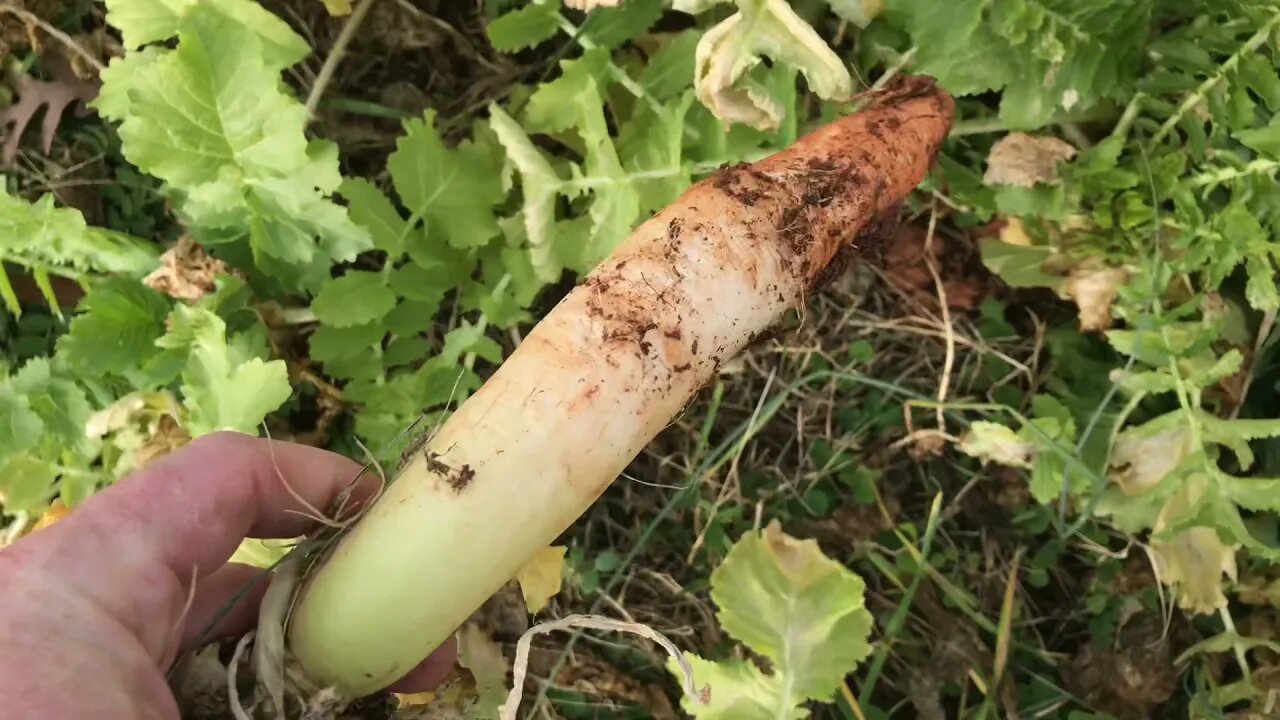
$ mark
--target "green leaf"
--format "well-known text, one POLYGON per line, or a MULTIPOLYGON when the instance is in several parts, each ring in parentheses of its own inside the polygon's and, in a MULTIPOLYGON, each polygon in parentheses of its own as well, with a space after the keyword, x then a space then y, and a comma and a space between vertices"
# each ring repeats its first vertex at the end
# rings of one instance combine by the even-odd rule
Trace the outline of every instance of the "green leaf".
POLYGON ((1271 478, 1237 477, 1219 473, 1215 479, 1225 496, 1235 503, 1250 510, 1280 512, 1280 478, 1271 478))
POLYGON ((625 127, 618 141, 618 152, 622 163, 632 175, 642 178, 634 181, 643 213, 656 213, 671 203, 692 184, 690 173, 683 163, 684 120, 695 99, 693 92, 688 92, 676 100, 657 108, 645 104, 625 127))
POLYGON ((161 347, 186 353, 187 362, 182 374, 181 390, 188 415, 186 430, 194 437, 222 430, 254 434, 268 413, 280 407, 292 393, 284 360, 266 362, 260 357, 249 357, 234 343, 228 343, 225 324, 217 315, 203 309, 178 304, 170 317, 171 331, 158 342, 161 347))
POLYGON ((664 9, 664 0, 626 0, 615 7, 603 7, 593 10, 582 28, 582 34, 598 45, 608 48, 615 48, 647 32, 662 16, 664 9))
POLYGON ((438 309, 438 305, 428 302, 410 300, 401 302, 391 311, 386 315, 382 323, 388 331, 400 335, 406 335, 425 331, 432 326, 438 309))
POLYGON ((375 322, 380 319, 395 306, 396 296, 380 273, 364 271, 349 271, 341 277, 329 280, 322 286, 311 307, 316 316, 323 324, 341 328, 375 322))
MULTIPOLYGON (((707 705, 701 705, 688 696, 682 698, 682 708, 692 716, 704 720, 776 720, 780 718, 805 717, 805 715, 789 708, 782 716, 772 706, 771 701, 783 695, 780 677, 767 676, 750 663, 740 660, 713 662, 691 654, 685 655, 699 687, 711 687, 707 705)), ((673 661, 667 665, 674 674, 679 672, 673 661)))
POLYGON ((603 107, 596 93, 586 93, 577 98, 580 119, 578 126, 585 148, 586 157, 583 170, 596 184, 593 201, 588 211, 592 223, 587 245, 582 255, 582 261, 572 269, 582 272, 588 271, 607 256, 623 240, 629 235, 640 214, 640 198, 635 186, 623 169, 606 122, 603 107))
POLYGON ((30 512, 42 509, 53 495, 55 481, 58 474, 57 469, 48 462, 24 452, 3 457, 3 462, 0 466, 0 505, 7 513, 30 512))
POLYGON ((496 342, 484 335, 485 329, 482 325, 474 325, 464 320, 460 325, 446 334, 444 345, 439 354, 438 361, 450 365, 456 364, 464 354, 473 353, 491 362, 501 362, 501 349, 496 342))
POLYGON ((825 556, 813 540, 800 541, 784 534, 775 521, 762 532, 749 532, 732 547, 722 564, 711 575, 711 595, 718 608, 718 617, 726 632, 770 661, 774 672, 766 678, 741 666, 730 664, 708 674, 712 706, 686 705, 686 709, 697 717, 756 717, 757 708, 772 708, 763 718, 804 717, 798 708, 808 700, 829 701, 845 675, 870 653, 868 639, 873 619, 864 606, 864 581, 843 565, 825 556))
POLYGON ((1280 158, 1280 115, 1274 115, 1268 125, 1260 128, 1241 130, 1232 133, 1235 138, 1248 147, 1262 154, 1280 158))
MULTIPOLYGON (((77 383, 67 377, 61 364, 55 372, 54 362, 44 358, 36 358, 29 361, 6 383, 0 386, 0 398, 9 390, 24 398, 41 423, 40 455, 68 461, 72 460, 90 462, 97 452, 97 444, 87 436, 85 427, 92 411, 84 391, 77 383)), ((20 409, 12 422, 22 423, 20 409)), ((4 456, 4 442, 0 440, 0 457, 4 456)))
POLYGON ((458 282, 456 271, 447 264, 438 264, 429 268, 417 263, 410 262, 394 270, 389 277, 389 287, 399 296, 406 299, 422 301, 438 305, 440 301, 458 282))
POLYGON ((481 246, 499 232, 492 209, 504 198, 498 167, 493 166, 487 154, 474 145, 464 145, 454 150, 445 149, 435 127, 435 111, 429 111, 421 118, 405 122, 405 135, 398 140, 396 150, 387 161, 388 168, 402 202, 414 217, 427 218, 432 229, 439 228, 452 246, 461 248, 481 246))
POLYGON ((199 0, 106 0, 107 21, 121 32, 126 49, 132 50, 146 44, 167 39, 176 34, 183 14, 199 0))
POLYGON ((510 161, 520 173, 523 198, 522 216, 533 268, 543 282, 551 282, 560 271, 552 253, 555 200, 563 184, 556 172, 513 118, 495 104, 490 104, 490 125, 505 149, 510 161))
POLYGON ((485 31, 493 48, 501 52, 513 52, 534 46, 554 36, 559 31, 559 2, 533 2, 519 9, 506 13, 487 24, 485 31))
POLYGON ((1243 84, 1262 98, 1271 112, 1280 112, 1280 73, 1275 65, 1260 54, 1249 53, 1243 55, 1238 66, 1239 79, 1243 84))
POLYGON ((29 399, 16 392, 10 382, 0 383, 0 459, 34 447, 42 436, 44 425, 40 417, 31 407, 29 399))
POLYGON ((389 442, 425 413, 451 400, 456 404, 478 385, 478 377, 453 363, 434 358, 416 370, 396 372, 386 383, 352 383, 345 392, 352 399, 365 405, 356 414, 356 432, 371 446, 380 446, 389 442))
POLYGON ((882 12, 883 4, 878 0, 827 0, 836 15, 860 28, 866 28, 874 18, 882 12))
POLYGON ((300 62, 310 51, 305 41, 283 21, 252 0, 107 0, 108 22, 122 32, 127 50, 131 50, 148 43, 166 40, 181 32, 190 16, 197 13, 217 14, 226 20, 252 30, 263 47, 265 55, 271 63, 282 68, 300 62))
POLYGON ((1265 256, 1253 255, 1246 260, 1246 270, 1248 278, 1246 284, 1246 297, 1250 306, 1259 311, 1266 312, 1274 312, 1280 309, 1280 291, 1277 287, 1275 266, 1265 256))
POLYGON ((370 380, 377 378, 381 375, 382 367, 378 350, 370 346, 361 346, 325 363, 325 371, 332 376, 353 381, 370 380))
POLYGON ((558 133, 573 127, 578 119, 578 97, 585 93, 597 94, 605 90, 608 80, 609 52, 603 48, 593 48, 586 51, 578 58, 561 62, 561 75, 553 81, 541 84, 528 99, 522 124, 531 132, 558 133))
POLYGON ((151 53, 147 62, 129 62, 126 72, 110 72, 105 79, 103 114, 119 122, 123 155, 137 167, 166 181, 174 189, 180 208, 204 240, 248 240, 256 264, 270 269, 272 263, 295 267, 289 285, 307 287, 315 282, 317 261, 348 260, 370 245, 367 233, 352 223, 345 210, 327 197, 339 186, 336 145, 307 141, 305 107, 286 93, 280 72, 306 54, 306 46, 284 24, 248 0, 203 0, 185 9, 178 27, 177 49, 151 53))
POLYGON ((383 366, 390 367, 411 364, 426 359, 431 347, 425 338, 414 336, 410 337, 400 337, 391 342, 384 351, 383 358, 383 366))
POLYGON ((636 79, 641 87, 656 100, 666 100, 679 94, 692 85, 695 66, 695 52, 700 35, 696 30, 685 30, 674 36, 655 53, 650 58, 636 79))
POLYGON ((381 343, 387 331, 381 322, 370 323, 345 327, 336 327, 329 325, 322 325, 311 335, 309 343, 311 358, 322 363, 327 363, 353 357, 365 350, 381 343))
POLYGON ((389 199, 372 183, 362 178, 351 178, 344 180, 338 192, 349 201, 349 211, 351 219, 357 224, 366 229, 372 238, 373 246, 394 257, 404 252, 405 237, 408 233, 407 223, 389 199))
MULTIPOLYGON (((142 240, 101 228, 89 227, 77 209, 55 207, 53 194, 44 194, 34 204, 9 194, 5 188, 0 187, 0 259, 39 271, 50 271, 75 277, 84 274, 108 274, 138 277, 154 268, 157 263, 157 253, 154 246, 142 240)), ((9 310, 15 314, 20 314, 21 307, 11 303, 9 310)))
POLYGON ((1153 1, 1114 3, 1103 0, 1037 0, 961 0, 948 4, 943 12, 929 0, 902 0, 887 5, 886 13, 907 28, 917 52, 913 65, 915 71, 935 77, 944 88, 957 95, 969 95, 1003 89, 999 118, 1012 129, 1029 129, 1042 126, 1059 110, 1081 111, 1097 105, 1102 100, 1128 91, 1142 66, 1142 53, 1152 20, 1153 1))
POLYGON ((158 352, 154 342, 164 334, 164 320, 170 304, 164 296, 134 280, 123 278, 109 278, 93 289, 79 304, 80 314, 71 322, 68 333, 58 342, 59 355, 77 372, 94 378, 110 374, 126 375, 136 371, 158 352))
POLYGON ((1023 246, 1006 243, 994 238, 983 238, 980 242, 981 257, 985 266, 1011 287, 1041 287, 1058 288, 1063 282, 1063 278, 1049 275, 1043 271, 1044 264, 1053 254, 1050 248, 1038 246, 1023 246))

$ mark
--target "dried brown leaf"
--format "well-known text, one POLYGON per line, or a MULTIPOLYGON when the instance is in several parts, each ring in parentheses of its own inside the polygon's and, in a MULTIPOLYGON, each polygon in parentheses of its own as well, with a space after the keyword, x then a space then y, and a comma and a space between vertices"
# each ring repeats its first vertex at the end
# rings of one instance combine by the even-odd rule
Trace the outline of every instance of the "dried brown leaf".
POLYGON ((994 144, 987 160, 988 167, 983 182, 989 185, 1009 185, 1032 187, 1038 184, 1055 184, 1059 181, 1058 164, 1075 156, 1078 152, 1075 147, 1057 138, 1031 135, 1025 133, 1016 132, 1006 135, 994 144))
POLYGON ((144 285, 177 299, 198 300, 216 289, 216 278, 227 272, 225 263, 207 254, 201 245, 185 235, 160 257, 161 266, 143 279, 144 285))
POLYGON ((86 80, 78 77, 65 57, 55 54, 47 54, 41 62, 54 79, 44 82, 26 74, 14 73, 10 80, 18 100, 13 105, 0 111, 0 127, 6 128, 7 134, 0 157, 5 165, 13 162, 23 135, 36 116, 44 110, 40 120, 41 134, 41 149, 46 155, 50 152, 55 134, 65 112, 73 103, 77 105, 77 115, 89 113, 87 103, 97 96, 99 84, 96 80, 86 80))

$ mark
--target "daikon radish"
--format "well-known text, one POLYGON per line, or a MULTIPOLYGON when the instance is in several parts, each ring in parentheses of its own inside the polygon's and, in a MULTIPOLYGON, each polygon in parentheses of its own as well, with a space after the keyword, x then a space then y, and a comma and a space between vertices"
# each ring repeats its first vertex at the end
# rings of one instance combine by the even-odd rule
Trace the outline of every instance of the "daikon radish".
POLYGON ((505 362, 416 452, 383 494, 304 583, 288 627, 287 644, 307 677, 353 698, 384 688, 413 668, 518 571, 527 560, 573 524, 642 450, 728 361, 858 254, 878 242, 880 230, 896 221, 900 203, 925 178, 954 118, 953 100, 928 77, 907 77, 862 98, 867 107, 808 134, 789 148, 756 163, 725 168, 697 184, 641 226, 540 321, 505 362))

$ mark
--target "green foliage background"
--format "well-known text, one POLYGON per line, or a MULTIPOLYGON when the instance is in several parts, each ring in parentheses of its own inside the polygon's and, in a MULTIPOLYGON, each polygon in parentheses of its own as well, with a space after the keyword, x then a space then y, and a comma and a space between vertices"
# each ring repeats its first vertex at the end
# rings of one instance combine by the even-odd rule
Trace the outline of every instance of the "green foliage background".
MULTIPOLYGON (((22 534, 56 499, 73 506, 163 445, 219 430, 259 432, 265 420, 288 426, 324 398, 342 403, 331 446, 358 456, 350 436, 394 458, 405 427, 434 417, 475 388, 563 282, 589 270, 639 223, 709 171, 787 146, 808 128, 849 108, 813 94, 806 70, 784 62, 755 65, 745 77, 782 110, 776 129, 722 124, 695 89, 698 44, 706 30, 735 11, 766 14, 772 3, 633 0, 584 15, 557 2, 485 2, 487 39, 498 52, 561 52, 550 77, 513 88, 506 99, 446 134, 434 110, 408 120, 382 176, 344 177, 338 146, 309 132, 309 113, 286 73, 312 51, 300 35, 253 0, 106 0, 107 20, 122 38, 126 54, 110 62, 95 109, 116 133, 122 159, 162 190, 168 214, 159 223, 199 242, 233 270, 199 301, 177 300, 142 284, 171 237, 131 220, 90 228, 77 211, 9 185, 0 196, 0 260, 31 275, 51 303, 48 320, 36 320, 0 273, 5 355, 0 392, 0 498, 11 538, 22 534), (286 355, 272 341, 279 323, 306 326, 306 348, 286 355), (71 278, 88 292, 74 309, 58 307, 51 282, 71 278)), ((1096 518, 1147 540, 1185 612, 1222 615, 1239 569, 1276 561, 1280 481, 1274 335, 1280 243, 1280 7, 1243 0, 993 0, 849 2, 796 1, 790 6, 831 43, 853 77, 866 81, 904 72, 931 74, 960 100, 956 128, 915 205, 945 199, 948 223, 964 230, 1015 218, 1026 227, 1031 244, 983 243, 983 261, 1011 287, 1072 295, 1072 284, 1115 270, 1109 329, 1082 333, 1075 318, 1058 319, 1045 336, 1050 365, 1043 386, 1002 403, 953 407, 973 423, 957 449, 981 460, 1020 468, 1063 537, 1096 518), (984 184, 983 170, 994 141, 1014 131, 1065 137, 1080 149, 1054 181, 1025 186, 984 184), (1243 379, 1248 391, 1233 400, 1223 383, 1243 379)), ((1247 677, 1212 692, 1215 704, 1256 696, 1247 677)))

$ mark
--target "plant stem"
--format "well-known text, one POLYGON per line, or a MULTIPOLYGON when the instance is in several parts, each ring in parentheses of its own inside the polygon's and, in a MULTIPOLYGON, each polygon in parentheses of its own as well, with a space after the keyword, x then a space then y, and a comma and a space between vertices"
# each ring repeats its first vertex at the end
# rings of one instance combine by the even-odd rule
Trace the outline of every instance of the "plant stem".
MULTIPOLYGON (((997 117, 975 120, 959 121, 954 124, 950 133, 949 137, 961 137, 971 135, 995 133, 1013 130, 1007 122, 997 117)), ((1115 109, 1108 106, 1083 111, 1065 112, 1053 116, 1043 125, 1047 126, 1068 123, 1083 123, 1109 120, 1115 116, 1115 109)))
POLYGON ((1255 51, 1263 45, 1280 23, 1280 11, 1278 11, 1265 23, 1219 67, 1218 72, 1204 81, 1191 93, 1183 101, 1176 110, 1160 127, 1152 138, 1151 143, 1157 144, 1168 135, 1186 113, 1205 97, 1214 86, 1225 79, 1226 75, 1236 67, 1244 56, 1255 51))
POLYGON ((416 113, 403 111, 374 102, 352 98, 338 97, 333 97, 321 100, 317 106, 365 116, 399 120, 416 116, 416 113))
POLYGON ((315 111, 325 90, 332 80, 337 67, 346 53, 346 50, 373 4, 373 0, 360 0, 345 23, 323 64, 307 97, 305 104, 308 119, 314 117, 315 111))

